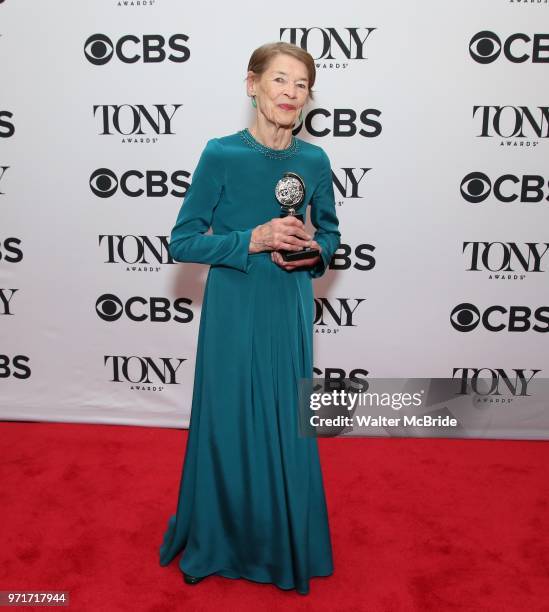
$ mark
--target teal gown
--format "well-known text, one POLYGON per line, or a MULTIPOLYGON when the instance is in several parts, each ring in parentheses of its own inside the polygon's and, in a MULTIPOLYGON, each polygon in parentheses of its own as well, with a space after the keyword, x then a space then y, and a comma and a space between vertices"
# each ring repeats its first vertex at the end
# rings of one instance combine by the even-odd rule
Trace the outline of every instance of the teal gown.
POLYGON ((308 594, 310 577, 330 575, 334 571, 327 510, 316 439, 298 436, 297 399, 299 378, 312 378, 313 318, 314 309, 312 279, 322 275, 340 241, 329 159, 322 148, 294 137, 289 149, 277 150, 262 146, 246 129, 236 133, 207 141, 171 234, 169 250, 175 261, 210 264, 200 320, 190 424, 176 514, 170 517, 160 550, 160 565, 167 565, 183 550, 179 566, 184 573, 200 577, 214 574, 232 578, 240 577, 308 594), (275 197, 274 187, 285 171, 297 172, 304 180, 307 194, 301 212, 308 211, 316 231, 313 238, 322 246, 321 261, 313 267, 285 271, 272 261, 269 252, 248 254, 252 228, 280 215, 281 208, 275 197))

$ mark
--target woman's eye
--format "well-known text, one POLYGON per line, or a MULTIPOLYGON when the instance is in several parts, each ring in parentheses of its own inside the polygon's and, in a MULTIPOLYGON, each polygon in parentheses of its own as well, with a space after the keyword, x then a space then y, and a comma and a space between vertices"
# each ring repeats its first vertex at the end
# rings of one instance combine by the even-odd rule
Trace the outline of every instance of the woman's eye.
POLYGON ((306 85, 302 83, 297 85, 299 86, 298 87, 305 89, 306 89, 306 85))

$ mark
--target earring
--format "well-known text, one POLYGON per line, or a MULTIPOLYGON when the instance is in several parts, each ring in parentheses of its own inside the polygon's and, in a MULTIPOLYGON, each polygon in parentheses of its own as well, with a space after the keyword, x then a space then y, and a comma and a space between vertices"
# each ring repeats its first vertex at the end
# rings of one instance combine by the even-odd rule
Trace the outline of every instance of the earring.
POLYGON ((300 111, 299 120, 300 124, 303 120, 303 111, 302 109, 300 111))
POLYGON ((256 96, 251 96, 251 102, 253 107, 255 108, 257 107, 257 103, 255 97, 256 96))

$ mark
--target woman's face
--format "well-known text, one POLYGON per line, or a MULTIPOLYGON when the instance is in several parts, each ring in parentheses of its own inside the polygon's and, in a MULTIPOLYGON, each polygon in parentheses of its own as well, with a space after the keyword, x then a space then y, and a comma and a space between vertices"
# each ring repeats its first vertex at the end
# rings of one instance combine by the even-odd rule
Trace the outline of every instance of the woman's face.
POLYGON ((292 56, 278 53, 271 61, 261 76, 257 77, 252 73, 248 73, 248 94, 256 97, 257 112, 265 117, 270 122, 283 127, 293 127, 297 120, 301 110, 308 99, 309 91, 309 84, 306 65, 292 56))

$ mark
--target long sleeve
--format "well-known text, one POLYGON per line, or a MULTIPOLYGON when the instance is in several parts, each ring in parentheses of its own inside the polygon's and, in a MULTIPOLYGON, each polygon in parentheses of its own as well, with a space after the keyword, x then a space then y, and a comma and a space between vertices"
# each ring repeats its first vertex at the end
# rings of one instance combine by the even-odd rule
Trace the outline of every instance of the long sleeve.
POLYGON ((339 246, 341 233, 338 228, 339 225, 335 210, 335 200, 330 162, 326 154, 322 149, 322 165, 319 183, 312 197, 310 213, 310 219, 316 230, 313 238, 322 246, 321 260, 309 270, 311 277, 316 278, 322 276, 330 262, 334 253, 339 246))
POLYGON ((214 211, 220 199, 225 181, 225 170, 223 162, 221 146, 215 138, 208 141, 194 172, 191 184, 187 191, 185 198, 170 236, 169 251, 173 259, 180 262, 188 262, 223 265, 247 272, 249 245, 253 229, 231 231, 226 234, 206 234, 211 225, 214 211))

